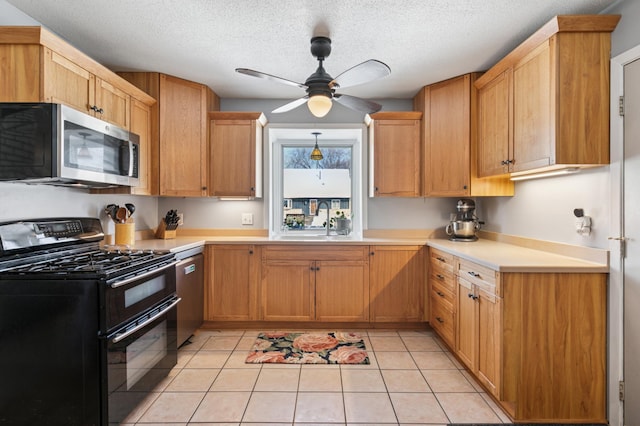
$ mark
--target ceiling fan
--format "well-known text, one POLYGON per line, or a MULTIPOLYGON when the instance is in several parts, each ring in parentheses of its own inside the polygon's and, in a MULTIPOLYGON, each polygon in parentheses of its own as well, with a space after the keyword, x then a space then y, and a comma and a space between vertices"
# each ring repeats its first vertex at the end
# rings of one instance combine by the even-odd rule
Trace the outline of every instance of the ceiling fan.
POLYGON ((282 113, 295 109, 306 102, 311 113, 317 117, 323 117, 330 111, 333 99, 345 106, 355 110, 367 113, 373 113, 378 111, 382 108, 380 104, 353 96, 335 93, 336 89, 358 85, 382 78, 390 74, 391 70, 386 64, 377 60, 371 59, 350 68, 334 78, 326 72, 323 66, 323 62, 329 55, 331 51, 331 39, 323 36, 311 37, 311 54, 318 59, 319 65, 315 72, 308 77, 304 83, 300 83, 246 68, 237 68, 236 72, 247 75, 279 82, 306 90, 307 95, 284 105, 272 111, 274 113, 282 113))

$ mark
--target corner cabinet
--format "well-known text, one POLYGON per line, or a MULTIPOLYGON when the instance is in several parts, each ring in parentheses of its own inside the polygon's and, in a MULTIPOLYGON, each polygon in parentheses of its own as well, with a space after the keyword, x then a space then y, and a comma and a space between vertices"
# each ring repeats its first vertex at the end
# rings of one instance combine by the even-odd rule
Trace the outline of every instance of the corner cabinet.
POLYGON ((369 321, 369 269, 367 251, 368 246, 310 246, 266 245, 262 251, 262 276, 260 290, 261 319, 268 321, 307 321, 348 322, 369 321))
POLYGON ((207 245, 205 253, 207 267, 205 275, 205 321, 248 321, 258 319, 258 288, 260 273, 260 246, 243 244, 233 245, 207 245))
POLYGON ((370 196, 421 197, 421 154, 420 127, 422 112, 380 112, 365 116, 365 121, 369 128, 370 172, 370 196))
POLYGON ((209 168, 210 174, 209 195, 216 196, 241 197, 262 197, 262 163, 263 141, 263 129, 267 122, 266 117, 261 112, 209 112, 209 168))
POLYGON ((552 170, 567 167, 583 167, 609 164, 609 67, 611 34, 620 19, 618 15, 556 16, 478 79, 475 84, 479 91, 479 175, 483 177, 497 174, 552 170))
POLYGON ((219 97, 205 85, 161 73, 147 72, 123 72, 118 74, 158 100, 152 111, 152 142, 158 147, 155 151, 158 174, 158 196, 200 197, 208 195, 208 111, 219 110, 219 97))
POLYGON ((370 305, 372 322, 421 322, 426 320, 425 309, 426 270, 424 260, 425 246, 370 246, 370 305))
POLYGON ((422 123, 422 143, 423 147, 422 164, 422 187, 424 196, 450 197, 467 196, 514 196, 514 184, 506 177, 479 179, 477 171, 477 92, 473 84, 480 73, 470 73, 424 87, 414 98, 414 109, 423 112, 422 123))

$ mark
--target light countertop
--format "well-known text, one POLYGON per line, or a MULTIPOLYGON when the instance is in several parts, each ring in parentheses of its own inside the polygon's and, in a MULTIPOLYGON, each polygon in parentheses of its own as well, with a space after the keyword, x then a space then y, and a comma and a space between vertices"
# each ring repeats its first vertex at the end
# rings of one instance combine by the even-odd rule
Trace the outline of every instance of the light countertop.
POLYGON ((473 242, 456 242, 441 238, 371 238, 367 237, 342 239, 338 238, 328 239, 274 239, 264 236, 191 236, 172 239, 136 240, 136 248, 141 249, 167 250, 177 252, 212 244, 269 244, 308 245, 312 244, 325 245, 427 245, 477 263, 501 272, 536 272, 557 273, 568 272, 609 273, 608 257, 606 251, 600 250, 605 255, 596 260, 584 258, 581 254, 582 248, 577 247, 574 251, 571 246, 566 246, 562 254, 482 238, 473 242))

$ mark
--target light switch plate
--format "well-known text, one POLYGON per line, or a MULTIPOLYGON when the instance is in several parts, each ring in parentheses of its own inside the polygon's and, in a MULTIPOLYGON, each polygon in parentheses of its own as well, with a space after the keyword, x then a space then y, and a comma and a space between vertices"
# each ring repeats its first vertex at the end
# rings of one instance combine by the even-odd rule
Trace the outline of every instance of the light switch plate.
POLYGON ((241 220, 242 225, 253 225, 253 214, 251 213, 242 213, 241 220))

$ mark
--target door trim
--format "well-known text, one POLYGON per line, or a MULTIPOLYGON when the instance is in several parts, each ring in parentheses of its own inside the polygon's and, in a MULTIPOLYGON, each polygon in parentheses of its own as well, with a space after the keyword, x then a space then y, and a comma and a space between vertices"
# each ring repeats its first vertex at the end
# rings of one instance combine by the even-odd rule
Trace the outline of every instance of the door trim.
MULTIPOLYGON (((608 364, 608 410, 609 424, 622 426, 624 422, 624 405, 618 398, 618 384, 624 377, 624 261, 621 255, 619 243, 615 240, 610 240, 609 248, 610 252, 609 294, 608 309, 609 313, 608 338, 609 343, 608 364)), ((623 225, 623 188, 624 166, 623 162, 624 154, 624 121, 618 110, 618 99, 624 95, 624 66, 640 58, 640 44, 622 53, 611 59, 610 128, 610 160, 611 195, 610 202, 611 208, 609 232, 611 237, 622 237, 624 232, 623 225)))

